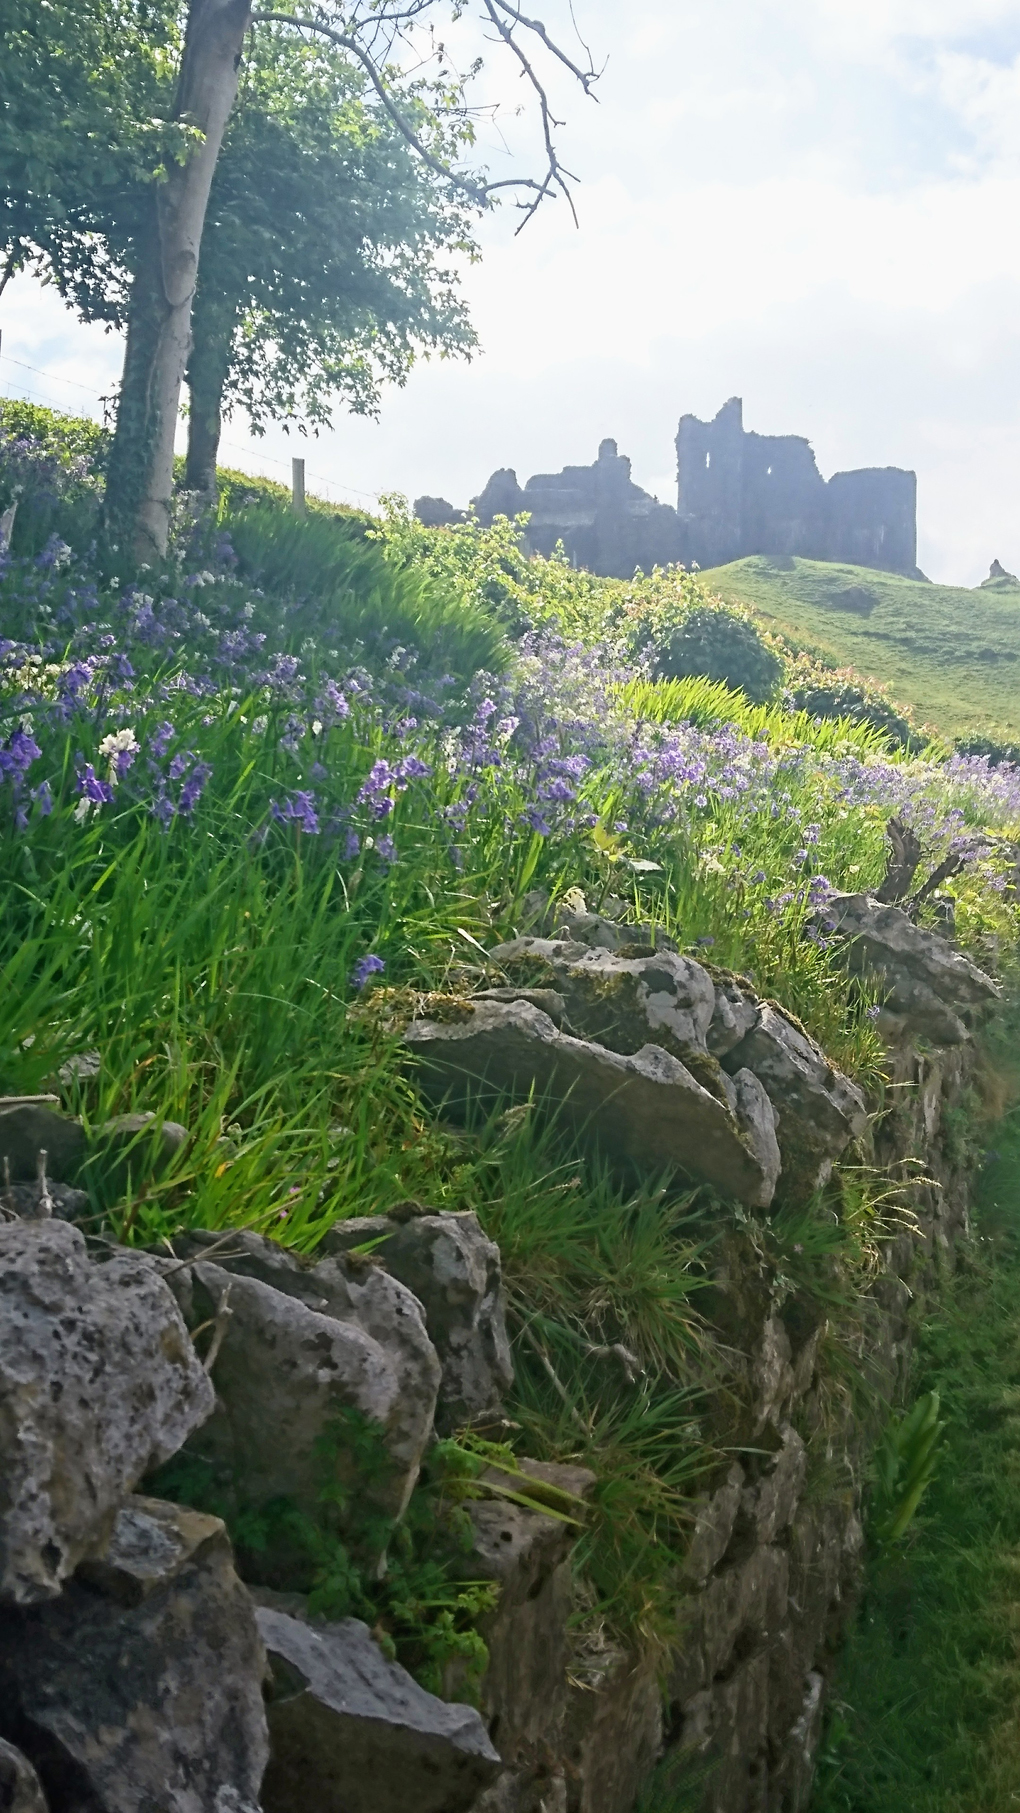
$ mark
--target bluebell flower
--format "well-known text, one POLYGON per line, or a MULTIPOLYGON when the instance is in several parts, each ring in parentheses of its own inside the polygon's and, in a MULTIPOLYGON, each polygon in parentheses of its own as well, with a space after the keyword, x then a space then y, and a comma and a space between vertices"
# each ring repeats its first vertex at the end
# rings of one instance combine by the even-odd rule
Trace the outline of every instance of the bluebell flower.
POLYGON ((372 975, 383 972, 385 968, 385 961, 374 954, 369 954, 357 960, 353 968, 351 976, 351 985, 358 990, 363 990, 372 975))

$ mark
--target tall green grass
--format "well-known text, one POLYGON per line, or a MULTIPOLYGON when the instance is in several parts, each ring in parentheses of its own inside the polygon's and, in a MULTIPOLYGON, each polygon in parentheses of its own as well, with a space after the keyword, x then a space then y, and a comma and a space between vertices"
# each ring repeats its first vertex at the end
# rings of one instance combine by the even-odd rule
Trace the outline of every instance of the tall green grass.
POLYGON ((273 627, 297 642, 310 635, 336 638, 347 650, 360 645, 370 662, 388 659, 397 650, 415 650, 422 668, 437 677, 449 673, 463 682, 479 670, 499 671, 507 664, 508 648, 498 616, 481 603, 453 597, 421 571, 386 558, 378 544, 367 540, 345 518, 312 512, 304 517, 262 503, 223 518, 244 571, 261 586, 273 603, 264 614, 273 627))
POLYGON ((859 1616, 835 1676, 812 1813, 887 1813, 894 1807, 917 1813, 1006 1813, 1020 1798, 1020 1398, 1020 1119, 1015 1111, 993 1135, 997 1149, 984 1169, 971 1243, 960 1252, 956 1276, 946 1281, 922 1318, 911 1383, 912 1397, 937 1390, 946 1427, 936 1476, 905 1539, 873 1553, 859 1616))

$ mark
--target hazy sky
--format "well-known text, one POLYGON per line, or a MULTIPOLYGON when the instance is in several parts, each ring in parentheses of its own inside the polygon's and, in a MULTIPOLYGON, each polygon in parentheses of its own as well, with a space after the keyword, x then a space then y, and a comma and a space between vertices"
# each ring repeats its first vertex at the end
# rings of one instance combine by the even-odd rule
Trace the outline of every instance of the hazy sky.
MULTIPOLYGON (((1020 0, 642 0, 574 0, 577 19, 597 58, 609 55, 598 105, 558 88, 564 159, 580 176, 578 232, 562 206, 548 209, 517 239, 509 211, 484 228, 485 259, 464 277, 483 351, 473 362, 421 365, 404 390, 387 393, 378 425, 343 417, 334 433, 303 445, 277 431, 253 448, 243 418, 227 425, 225 458, 281 477, 293 450, 306 453, 310 487, 362 502, 386 490, 439 493, 464 504, 497 465, 514 465, 519 477, 591 460, 603 435, 616 437, 640 484, 675 503, 674 432, 683 410, 711 416, 729 394, 742 394, 746 427, 809 436, 824 474, 861 464, 914 466, 919 478, 919 562, 933 579, 976 584, 994 557, 1020 572, 1020 0)), ((79 329, 54 296, 23 280, 0 301, 3 390, 85 409, 116 382, 120 348, 100 331, 79 329)), ((569 0, 531 7, 568 37, 569 0)))

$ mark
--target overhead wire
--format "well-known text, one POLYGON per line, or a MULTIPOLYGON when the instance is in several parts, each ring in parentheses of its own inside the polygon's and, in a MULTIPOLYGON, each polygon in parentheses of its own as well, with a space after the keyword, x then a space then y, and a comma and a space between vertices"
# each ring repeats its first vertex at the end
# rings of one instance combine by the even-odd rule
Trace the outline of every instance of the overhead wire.
MULTIPOLYGON (((108 397, 81 382, 30 364, 0 351, 0 364, 12 365, 43 377, 49 382, 61 383, 79 389, 100 403, 108 401, 108 397)), ((286 460, 270 455, 251 445, 246 446, 223 439, 219 445, 244 456, 277 465, 286 471, 290 468, 286 460)), ((315 483, 377 502, 381 494, 362 490, 313 471, 307 471, 307 477, 315 483)), ((18 387, 27 392, 31 399, 46 403, 48 399, 32 387, 22 384, 18 387)))

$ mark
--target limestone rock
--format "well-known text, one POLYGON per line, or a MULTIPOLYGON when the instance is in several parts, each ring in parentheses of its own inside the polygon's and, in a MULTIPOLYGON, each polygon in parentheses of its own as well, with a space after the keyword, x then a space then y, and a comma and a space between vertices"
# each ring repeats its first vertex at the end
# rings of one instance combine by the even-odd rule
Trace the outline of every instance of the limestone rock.
MULTIPOLYGON (((640 957, 623 957, 613 950, 590 948, 579 942, 528 937, 498 947, 490 954, 513 981, 547 970, 555 979, 552 985, 563 997, 571 1031, 627 1056, 652 1041, 694 1069, 707 1052, 706 1034, 715 1009, 715 988, 706 970, 693 960, 664 950, 640 957)), ((714 1066, 706 1064, 706 1075, 711 1076, 714 1066)))
POLYGON ((702 1786, 705 1813, 743 1813, 748 1807, 763 1808, 764 1800, 753 1797, 764 1773, 764 1754, 769 1718, 769 1655, 760 1649, 735 1667, 723 1682, 702 1690, 684 1705, 679 1742, 682 1751, 688 1753, 687 1773, 677 1781, 702 1786))
POLYGON ((497 1406, 514 1381, 506 1323, 499 1248, 483 1232, 474 1213, 418 1214, 402 1224, 387 1217, 356 1218, 335 1225, 323 1242, 323 1252, 340 1254, 368 1242, 388 1273, 411 1291, 423 1307, 428 1334, 443 1366, 436 1423, 444 1433, 497 1406))
POLYGON ((579 1813, 631 1813, 658 1757, 662 1736, 662 1695, 657 1673, 657 1655, 648 1651, 635 1655, 611 1643, 605 1646, 595 1666, 590 1658, 577 1679, 575 1660, 571 1660, 572 1685, 565 1723, 566 1772, 574 1789, 568 1804, 579 1813))
POLYGON ((37 1774, 25 1756, 12 1745, 0 1738, 0 1808, 5 1813, 49 1813, 37 1774))
MULTIPOLYGON (((486 1722, 506 1765, 520 1777, 521 1804, 531 1807, 524 1788, 536 1766, 542 1769, 561 1741, 568 1696, 569 1621, 573 1603, 573 1584, 569 1554, 579 1532, 576 1525, 544 1512, 497 1497, 472 1503, 467 1507, 475 1535, 471 1553, 455 1557, 454 1568, 464 1578, 496 1581, 501 1589, 498 1604, 480 1625, 489 1653, 489 1664, 482 1686, 482 1707, 486 1722)), ((522 1459, 520 1465, 538 1492, 548 1486, 582 1500, 591 1495, 596 1477, 586 1469, 522 1459)), ((495 1484, 517 1484, 494 1469, 485 1477, 495 1484)))
POLYGON ((760 1006, 756 996, 732 978, 715 979, 715 1006, 706 1037, 708 1049, 720 1062, 757 1025, 760 1015, 760 1006))
POLYGON ((47 1157, 47 1176, 62 1182, 70 1181, 86 1155, 86 1137, 80 1121, 58 1112, 57 1098, 52 1096, 34 1097, 0 1097, 0 1181, 3 1177, 3 1160, 8 1161, 12 1182, 30 1182, 36 1179, 39 1150, 45 1150, 47 1157))
POLYGON ((221 1521, 149 1499, 134 1498, 121 1509, 106 1551, 85 1578, 75 1577, 57 1600, 6 1616, 0 1628, 0 1724, 16 1730, 56 1808, 72 1804, 93 1813, 138 1813, 143 1807, 170 1813, 259 1813, 259 1785, 269 1749, 261 1689, 265 1660, 249 1595, 234 1572, 229 1542, 221 1521))
POLYGON ((753 1526, 757 1543, 763 1545, 772 1543, 789 1525, 794 1515, 803 1489, 806 1472, 807 1456, 803 1440, 792 1426, 786 1424, 780 1432, 781 1448, 765 1465, 762 1478, 756 1487, 746 1487, 742 1499, 742 1512, 753 1526))
POLYGON ((122 1250, 102 1265, 90 1262, 82 1232, 67 1223, 51 1220, 0 1225, 0 1597, 23 1604, 55 1595, 81 1559, 108 1538, 119 1504, 144 1472, 170 1458, 213 1409, 213 1390, 198 1360, 172 1294, 145 1258, 122 1250))
POLYGON ((763 1003, 753 1029, 725 1054, 725 1066, 730 1073, 745 1067, 751 1070, 766 1090, 776 1114, 777 1130, 786 1188, 798 1183, 810 1187, 828 1176, 832 1162, 867 1125, 866 1103, 860 1089, 828 1062, 820 1047, 773 1005, 763 1003))
MULTIPOLYGON (((350 1486, 357 1482, 360 1501, 388 1519, 400 1516, 417 1478, 421 1458, 431 1434, 441 1374, 440 1363, 426 1330, 421 1304, 404 1285, 377 1266, 356 1268, 339 1255, 309 1266, 269 1240, 244 1232, 206 1259, 197 1258, 173 1279, 189 1320, 200 1324, 213 1316, 229 1288, 230 1322, 213 1370, 218 1410, 192 1448, 221 1466, 241 1501, 260 1503, 282 1496, 313 1512, 324 1480, 318 1446, 322 1437, 337 1440, 336 1476, 350 1486), (379 1467, 366 1470, 355 1454, 360 1430, 353 1428, 347 1445, 339 1432, 351 1415, 379 1433, 379 1467)), ((190 1250, 201 1251, 202 1240, 193 1236, 190 1250)))
POLYGON ((973 1027, 994 1007, 1001 991, 981 969, 935 933, 915 925, 899 907, 881 904, 865 894, 837 894, 827 899, 824 914, 826 925, 848 942, 847 959, 852 973, 876 979, 883 989, 887 1031, 911 1037, 923 1036, 936 1044, 948 1045, 966 1042, 973 1027))
POLYGON ((822 1735, 825 1703, 825 1679, 819 1673, 812 1671, 807 1676, 802 1704, 798 1715, 785 1741, 780 1765, 770 1778, 770 1795, 775 1794, 786 1813, 806 1813, 810 1805, 817 1754, 822 1735))
POLYGON ((416 1021, 406 1030, 406 1044, 419 1059, 422 1087, 434 1098, 455 1103, 470 1095, 481 1079, 498 1091, 534 1092, 539 1099, 552 1092, 566 1121, 595 1135, 611 1162, 651 1171, 672 1165, 755 1207, 770 1203, 779 1171, 779 1154, 767 1109, 752 1079, 743 1079, 733 1098, 721 1083, 719 1095, 711 1094, 683 1062, 652 1042, 628 1056, 559 1032, 550 1018, 526 1001, 475 1003, 469 1017, 456 1022, 416 1021), (747 1113, 752 1099, 758 1112, 754 1120, 747 1113))
POLYGON ((740 1507, 745 1481, 744 1471, 737 1462, 730 1467, 723 1484, 712 1493, 703 1495, 694 1501, 695 1527, 684 1565, 684 1573, 692 1581, 703 1582, 723 1558, 730 1544, 740 1507))
POLYGON ((447 1703, 426 1692, 396 1663, 386 1660, 366 1625, 352 1619, 314 1626, 262 1605, 256 1615, 272 1673, 268 1712, 272 1751, 262 1788, 264 1813, 421 1813, 467 1813, 481 1791, 500 1773, 501 1763, 477 1711, 467 1706, 447 1703))
POLYGON ((723 1569, 710 1580, 702 1596, 702 1619, 706 1678, 711 1680, 726 1672, 739 1648, 746 1654, 751 1648, 779 1631, 786 1616, 789 1587, 789 1560, 784 1550, 767 1545, 754 1549, 747 1559, 723 1569))
POLYGON ((8 1216, 26 1220, 43 1220, 53 1217, 68 1221, 77 1221, 89 1215, 91 1204, 87 1192, 47 1178, 44 1187, 39 1181, 12 1183, 6 1188, 0 1185, 0 1211, 6 1211, 8 1216), (43 1188, 49 1204, 43 1201, 43 1188))

